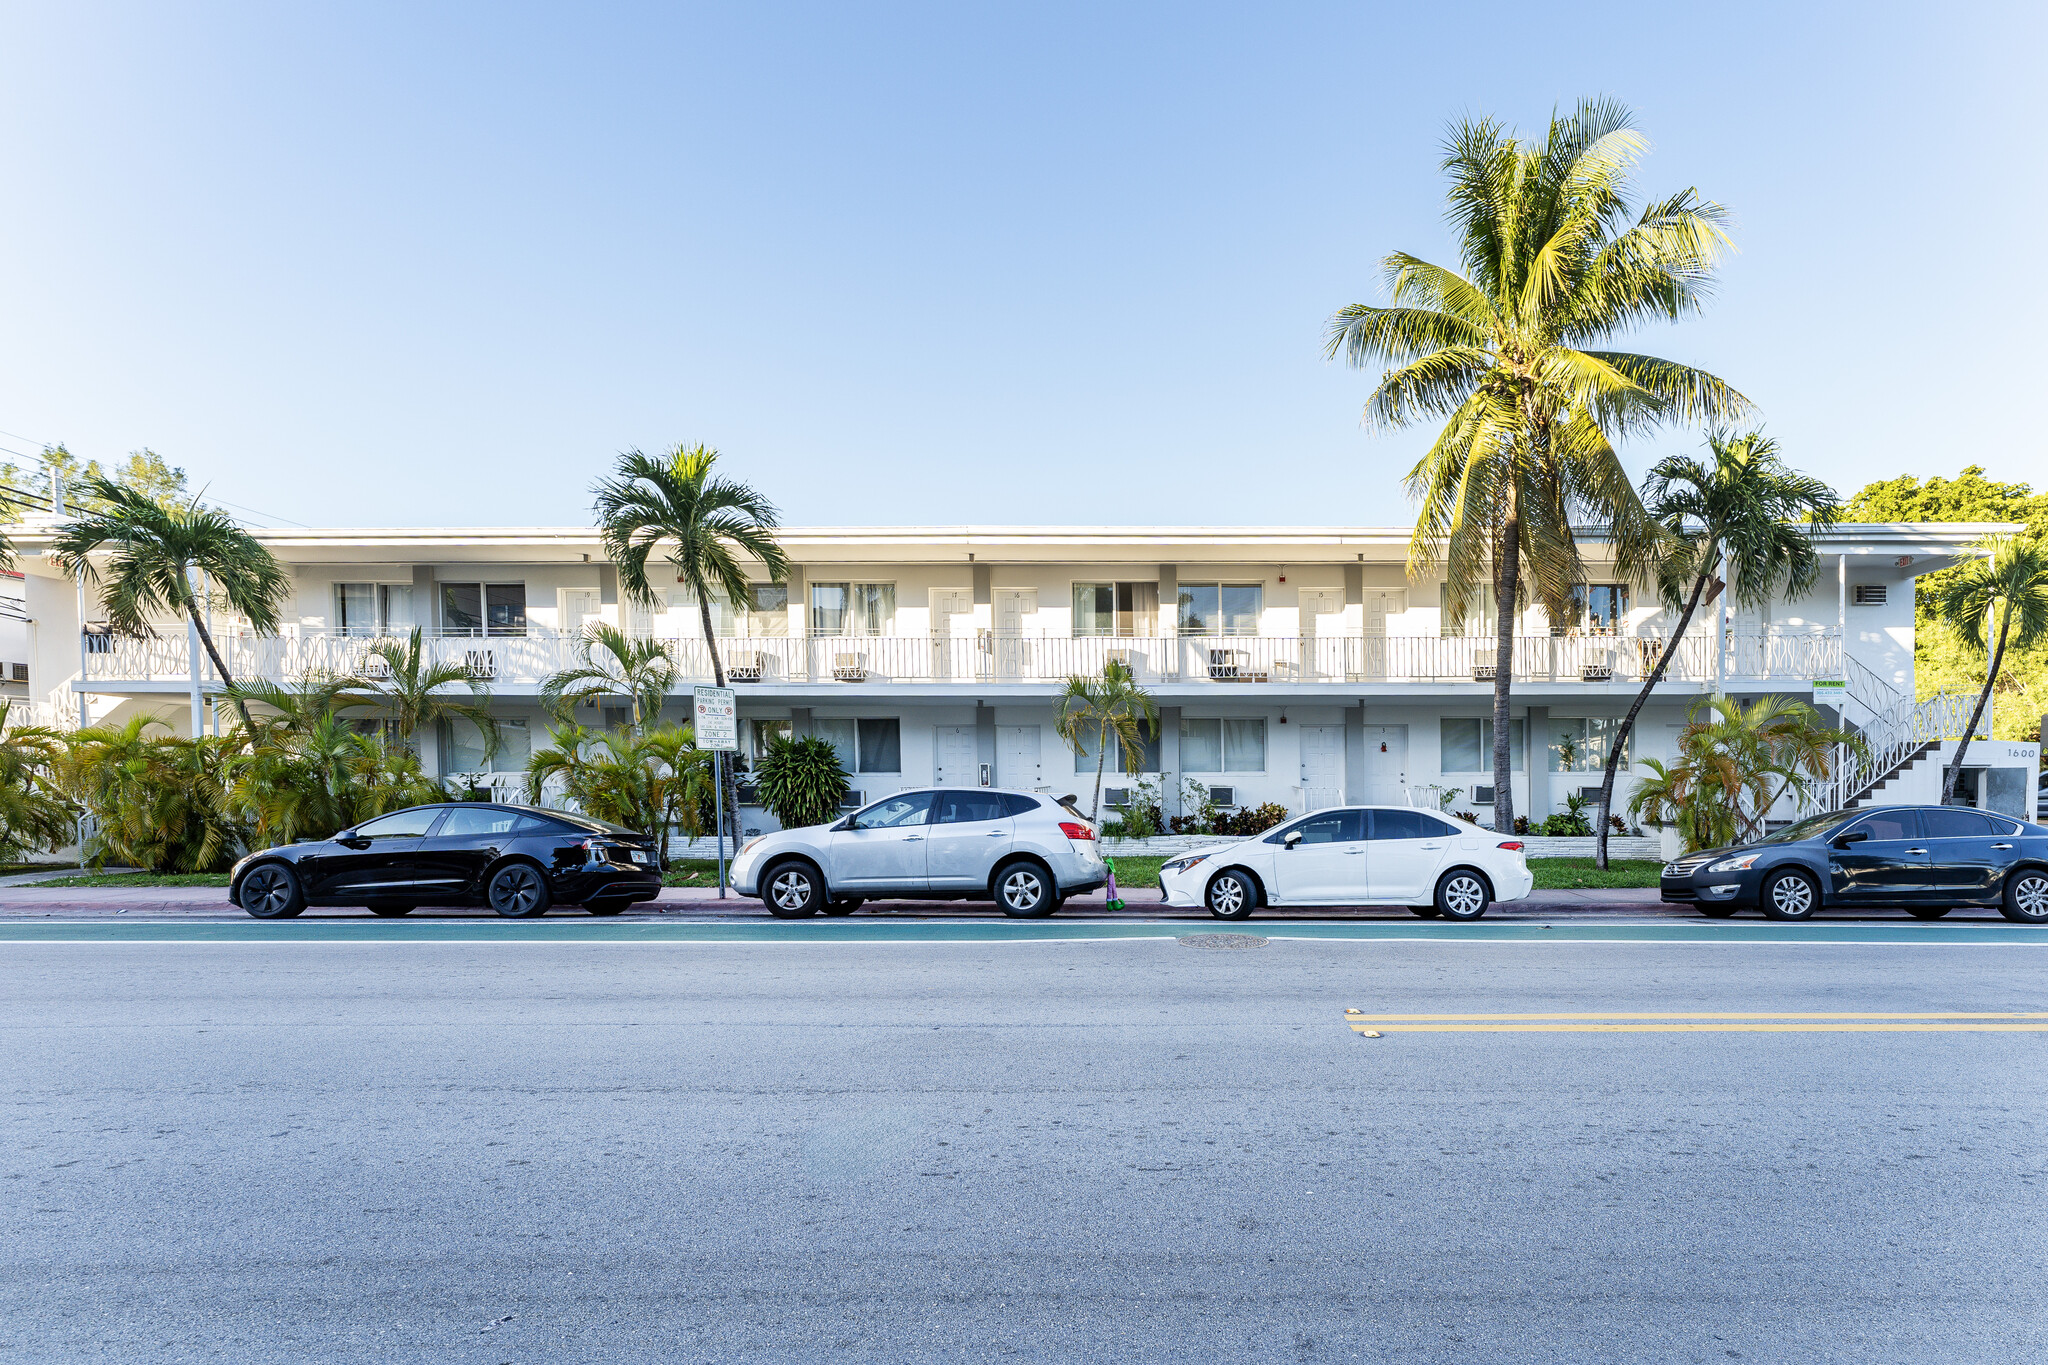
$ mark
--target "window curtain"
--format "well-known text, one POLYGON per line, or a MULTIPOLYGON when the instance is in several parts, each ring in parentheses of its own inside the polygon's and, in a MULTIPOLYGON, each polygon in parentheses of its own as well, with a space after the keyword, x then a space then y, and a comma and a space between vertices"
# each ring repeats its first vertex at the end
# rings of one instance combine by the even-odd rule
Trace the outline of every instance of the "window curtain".
MULTIPOLYGON (((1440 772, 1483 774, 1492 772, 1493 722, 1489 719, 1443 719, 1440 723, 1440 772)), ((1526 720, 1511 720, 1510 749, 1511 771, 1520 772, 1526 770, 1526 720)))

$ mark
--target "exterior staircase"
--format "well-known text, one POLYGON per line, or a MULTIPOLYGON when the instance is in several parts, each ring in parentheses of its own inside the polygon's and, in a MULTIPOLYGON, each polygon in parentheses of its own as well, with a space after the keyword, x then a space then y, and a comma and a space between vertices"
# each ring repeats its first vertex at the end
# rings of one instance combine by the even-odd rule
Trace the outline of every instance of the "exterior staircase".
MULTIPOLYGON (((1864 717, 1860 722, 1847 713, 1843 719, 1862 738, 1866 751, 1860 756, 1848 746, 1837 746, 1831 780, 1810 790, 1798 814, 1802 816, 1881 803, 1885 788, 1931 758, 1938 762, 1946 741, 1962 738, 1977 698, 1969 693, 1944 692, 1917 702, 1845 654, 1845 677, 1850 703, 1864 717)), ((1991 716, 1987 706, 1978 738, 1989 737, 1991 716)))

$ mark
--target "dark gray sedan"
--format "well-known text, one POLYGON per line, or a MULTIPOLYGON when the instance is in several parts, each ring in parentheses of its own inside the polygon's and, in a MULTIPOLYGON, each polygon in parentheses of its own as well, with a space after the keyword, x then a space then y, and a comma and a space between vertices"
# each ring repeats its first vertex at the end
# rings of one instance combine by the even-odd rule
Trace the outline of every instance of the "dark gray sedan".
POLYGON ((1701 913, 1718 919, 1752 907, 1777 920, 1807 920, 1822 908, 1900 908, 1919 918, 1938 918, 1957 906, 1997 907, 2009 921, 2048 926, 2048 828, 1982 810, 1940 806, 1889 806, 1827 813, 1788 826, 1755 843, 1688 854, 1665 865, 1660 880, 1662 901, 1693 904, 1701 913))

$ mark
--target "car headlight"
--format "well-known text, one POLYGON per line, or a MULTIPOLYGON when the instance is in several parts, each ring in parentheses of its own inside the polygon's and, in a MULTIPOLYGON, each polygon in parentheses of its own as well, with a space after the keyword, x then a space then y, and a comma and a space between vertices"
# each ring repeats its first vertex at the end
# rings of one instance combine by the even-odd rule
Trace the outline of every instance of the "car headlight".
POLYGON ((1761 855, 1757 854, 1748 854, 1717 861, 1706 870, 1711 873, 1719 873, 1741 871, 1749 869, 1761 855))
POLYGON ((1167 861, 1161 867, 1161 872, 1176 873, 1186 871, 1213 855, 1206 853, 1185 856, 1167 861))

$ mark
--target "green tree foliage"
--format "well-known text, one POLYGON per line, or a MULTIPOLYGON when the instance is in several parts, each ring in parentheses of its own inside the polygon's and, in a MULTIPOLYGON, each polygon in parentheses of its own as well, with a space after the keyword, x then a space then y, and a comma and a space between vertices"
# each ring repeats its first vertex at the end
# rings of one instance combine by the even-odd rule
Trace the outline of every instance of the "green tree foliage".
POLYGON ((139 715, 121 726, 90 727, 64 736, 54 766, 57 785, 96 820, 100 829, 83 850, 88 862, 129 865, 152 871, 188 873, 224 870, 248 843, 249 829, 227 810, 225 772, 228 760, 242 742, 238 739, 176 737, 160 720, 139 715))
POLYGON ((1724 209, 1689 189, 1635 208, 1630 180, 1648 145, 1626 108, 1609 101, 1582 101, 1570 116, 1554 117, 1542 142, 1521 139, 1490 118, 1454 126, 1445 150, 1450 220, 1459 235, 1459 271, 1396 252, 1383 262, 1390 307, 1348 306, 1330 319, 1327 354, 1383 371, 1364 413, 1367 425, 1383 429, 1442 422, 1436 442, 1409 474, 1409 490, 1422 503, 1408 558, 1412 578, 1421 582, 1443 565, 1447 599, 1457 616, 1489 584, 1497 606, 1494 728, 1495 828, 1512 825, 1509 707, 1516 611, 1532 597, 1565 621, 1573 587, 1586 579, 1573 527, 1600 523, 1618 572, 1640 578, 1648 568, 1655 532, 1612 443, 1667 421, 1723 422, 1740 418, 1749 404, 1722 380, 1693 367, 1641 354, 1589 349, 1652 320, 1676 320, 1700 308, 1727 242, 1724 209))
POLYGON ((1984 547, 1989 554, 1958 567, 1953 578, 1942 586, 1935 603, 1944 621, 1954 633, 1987 656, 1986 677, 1970 719, 1944 776, 1944 800, 1952 799, 1972 736, 1977 732, 2009 649, 2020 650, 2048 641, 2048 543, 2032 535, 1993 537, 1984 547))
POLYGON ((489 707, 490 688, 470 676, 464 665, 450 660, 430 660, 421 629, 415 626, 404 640, 388 639, 373 642, 367 653, 374 663, 368 677, 352 681, 368 704, 387 722, 396 739, 408 744, 420 729, 439 720, 462 718, 477 726, 483 735, 486 755, 495 754, 501 733, 489 707))
POLYGON ((0 860, 15 862, 33 852, 52 852, 73 840, 76 811, 57 784, 55 769, 62 750, 62 740, 51 731, 32 727, 7 729, 8 707, 0 703, 0 860))
POLYGON ((0 484, 32 494, 48 495, 48 474, 53 469, 61 475, 71 510, 109 510, 106 503, 81 486, 88 480, 105 479, 129 487, 167 508, 191 502, 185 470, 170 465, 163 457, 147 447, 132 453, 109 469, 96 460, 81 461, 61 443, 43 449, 41 467, 24 468, 9 462, 0 462, 0 484))
POLYGON ((297 724, 274 724, 251 750, 229 755, 224 765, 226 811, 253 827, 254 848, 329 836, 389 810, 452 799, 443 785, 423 775, 417 754, 402 746, 387 744, 328 710, 297 724))
POLYGON ((1056 733, 1079 755, 1092 745, 1098 759, 1089 820, 1097 823, 1108 747, 1113 741, 1121 747, 1127 769, 1133 776, 1139 772, 1146 734, 1158 735, 1159 718, 1156 704, 1125 664, 1111 659, 1099 677, 1068 675, 1056 700, 1056 733))
POLYGON ((665 858, 672 826, 692 837, 701 832, 700 812, 712 793, 711 754, 696 748, 692 726, 667 726, 641 734, 628 731, 601 733, 570 722, 550 730, 550 746, 532 754, 527 774, 528 801, 541 805, 551 782, 561 782, 561 794, 586 815, 644 832, 660 834, 665 858))
MULTIPOLYGON (((2048 538, 2048 493, 2035 493, 2027 483, 1990 480, 1981 466, 1970 465, 1952 479, 1936 476, 1923 481, 1909 475, 1868 484, 1849 501, 1845 516, 1852 521, 2012 522, 2025 524, 2034 537, 2048 538)), ((1943 691, 1976 691, 1983 685, 1988 661, 1981 647, 1958 648, 1958 637, 1942 617, 1938 603, 1947 586, 1964 572, 1960 566, 1921 576, 1916 581, 1916 685, 1921 698, 1943 691)), ((2042 715, 2048 712, 2048 639, 2010 650, 2003 663, 1993 693, 1993 736, 2015 740, 2036 738, 2042 715)))
POLYGON ((1768 696, 1747 704, 1726 697, 1704 698, 1692 705, 1673 760, 1644 759, 1639 762, 1651 775, 1637 782, 1627 807, 1636 822, 1678 827, 1689 851, 1751 841, 1762 836, 1769 811, 1786 794, 1803 795, 1830 775, 1836 745, 1860 746, 1849 733, 1829 727, 1811 706, 1782 696, 1768 696))
POLYGON ((818 736, 795 737, 774 734, 769 740, 766 752, 755 768, 755 783, 763 804, 786 830, 825 824, 834 819, 849 787, 850 776, 840 762, 836 749, 828 740, 818 736))
POLYGON ((575 706, 607 695, 628 697, 631 703, 633 729, 637 732, 657 723, 664 701, 676 684, 677 668, 666 647, 658 640, 634 638, 611 624, 594 623, 587 625, 580 646, 581 663, 551 674, 543 680, 540 692, 541 703, 563 721, 572 723, 575 706))

